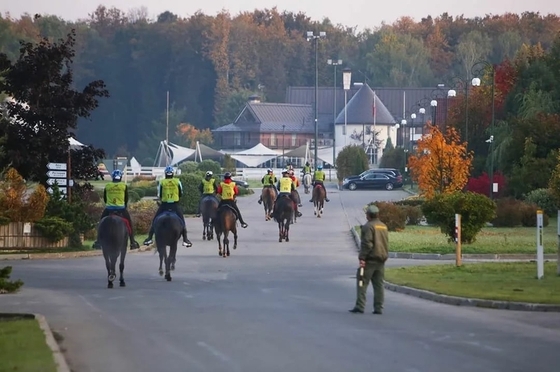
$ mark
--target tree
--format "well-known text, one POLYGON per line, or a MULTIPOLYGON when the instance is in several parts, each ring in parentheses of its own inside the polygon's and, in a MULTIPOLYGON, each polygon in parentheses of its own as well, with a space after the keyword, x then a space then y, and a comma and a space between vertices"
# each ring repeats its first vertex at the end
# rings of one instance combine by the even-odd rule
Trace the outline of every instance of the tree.
POLYGON ((212 132, 207 128, 203 130, 200 130, 194 127, 192 124, 182 123, 177 126, 176 134, 185 140, 191 148, 195 148, 197 142, 208 145, 211 145, 213 142, 212 132))
POLYGON ((49 198, 45 189, 42 185, 38 185, 34 191, 28 195, 28 189, 21 175, 13 168, 9 168, 0 183, 0 221, 5 222, 35 222, 39 220, 44 216, 47 203, 49 198))
POLYGON ((340 182, 345 178, 352 175, 356 175, 361 173, 369 168, 369 164, 367 154, 361 146, 355 145, 350 145, 343 148, 336 158, 337 177, 340 182))
POLYGON ((466 143, 461 143, 457 132, 453 127, 448 127, 444 135, 435 125, 429 125, 428 134, 418 141, 418 148, 416 154, 412 155, 409 159, 408 165, 411 172, 412 179, 417 182, 421 191, 426 197, 430 198, 438 194, 446 194, 463 189, 467 183, 470 173, 473 153, 467 151, 466 143))
POLYGON ((98 105, 98 98, 110 96, 102 80, 91 82, 81 91, 73 89, 72 61, 74 57, 75 30, 72 30, 65 40, 61 40, 57 43, 52 43, 45 39, 36 44, 29 42, 21 42, 20 54, 16 62, 12 63, 4 53, 0 54, 0 71, 5 71, 4 78, 0 83, 0 91, 4 91, 12 99, 7 102, 7 114, 10 120, 3 120, 0 124, 0 136, 3 140, 2 144, 3 150, 0 154, 0 167, 5 167, 10 164, 17 169, 23 178, 46 184, 46 167, 48 162, 65 162, 68 156, 69 140, 72 131, 76 129, 78 118, 87 118, 98 105))

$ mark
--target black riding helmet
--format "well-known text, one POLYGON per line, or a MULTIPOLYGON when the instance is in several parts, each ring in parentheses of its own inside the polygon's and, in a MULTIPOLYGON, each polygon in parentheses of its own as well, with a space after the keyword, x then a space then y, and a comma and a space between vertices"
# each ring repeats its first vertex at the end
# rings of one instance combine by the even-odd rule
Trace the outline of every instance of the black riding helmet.
POLYGON ((232 176, 230 172, 226 172, 224 175, 224 179, 231 179, 232 176))

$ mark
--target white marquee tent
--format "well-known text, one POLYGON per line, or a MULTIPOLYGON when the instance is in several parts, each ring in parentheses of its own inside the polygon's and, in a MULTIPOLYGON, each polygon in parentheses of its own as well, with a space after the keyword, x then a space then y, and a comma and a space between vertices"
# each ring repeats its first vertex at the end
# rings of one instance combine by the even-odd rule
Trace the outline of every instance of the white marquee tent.
POLYGON ((160 142, 160 143, 154 164, 157 167, 163 167, 169 165, 174 166, 186 160, 201 161, 205 159, 214 159, 222 156, 225 154, 197 142, 196 149, 191 149, 171 143, 167 144, 165 140, 160 142))
POLYGON ((69 148, 72 150, 76 150, 86 145, 78 141, 72 137, 69 137, 69 148))
POLYGON ((261 143, 259 143, 252 148, 235 153, 231 155, 232 158, 250 167, 255 167, 263 163, 275 158, 279 156, 278 152, 268 148, 261 143))

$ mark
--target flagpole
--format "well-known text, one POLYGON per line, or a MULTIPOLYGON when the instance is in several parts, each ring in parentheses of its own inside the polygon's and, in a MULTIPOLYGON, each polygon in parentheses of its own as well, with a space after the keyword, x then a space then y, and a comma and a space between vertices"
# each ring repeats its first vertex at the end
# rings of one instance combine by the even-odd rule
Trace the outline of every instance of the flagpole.
POLYGON ((373 132, 372 137, 373 135, 372 146, 373 146, 371 150, 370 159, 370 160, 373 165, 373 151, 375 151, 377 156, 376 139, 376 93, 374 90, 373 114, 373 132))

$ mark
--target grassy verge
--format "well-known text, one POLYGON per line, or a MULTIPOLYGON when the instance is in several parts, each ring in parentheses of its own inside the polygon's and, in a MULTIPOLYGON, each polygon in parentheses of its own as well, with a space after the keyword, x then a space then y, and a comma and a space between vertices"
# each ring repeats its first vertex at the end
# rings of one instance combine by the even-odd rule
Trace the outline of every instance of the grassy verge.
POLYGON ((392 283, 431 291, 442 294, 474 298, 506 301, 551 304, 560 304, 560 277, 556 275, 556 262, 545 262, 545 270, 544 279, 536 280, 537 263, 514 262, 516 263, 483 263, 469 264, 458 267, 446 265, 423 266, 400 268, 387 268, 385 272, 385 279, 392 283))
MULTIPOLYGON (((137 234, 139 235, 135 235, 135 239, 141 246, 143 242, 147 237, 147 234, 137 234)), ((89 248, 89 250, 94 250, 91 248, 94 242, 94 240, 85 240, 84 243, 83 243, 86 248, 89 248)))
POLYGON ((56 372, 56 368, 51 350, 46 344, 44 333, 40 328, 38 322, 34 319, 23 319, 17 320, 0 318, 0 359, 0 371, 7 371, 30 372, 40 371, 45 372, 56 372))
POLYGON ((246 181, 249 185, 250 188, 262 188, 262 185, 261 180, 259 180, 247 179, 246 181))
MULTIPOLYGON (((478 234, 475 243, 462 245, 462 253, 467 254, 536 254, 536 228, 519 227, 515 228, 497 228, 489 227, 484 229, 478 234)), ((389 232, 389 243, 391 252, 431 253, 450 254, 455 252, 455 244, 447 243, 447 237, 443 235, 437 227, 429 226, 407 226, 402 232, 389 232)), ((544 228, 543 239, 545 253, 552 254, 557 253, 557 237, 556 224, 552 223, 544 228)), ((360 234, 360 227, 356 225, 355 230, 360 234)))

